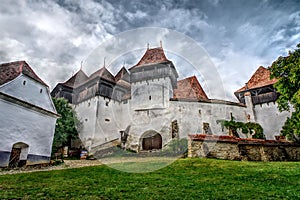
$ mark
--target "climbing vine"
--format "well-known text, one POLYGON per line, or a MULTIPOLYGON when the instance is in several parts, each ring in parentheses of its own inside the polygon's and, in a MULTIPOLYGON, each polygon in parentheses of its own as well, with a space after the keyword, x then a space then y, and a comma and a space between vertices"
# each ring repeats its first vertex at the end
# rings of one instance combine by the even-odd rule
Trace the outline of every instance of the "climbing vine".
POLYGON ((232 118, 228 121, 229 120, 217 120, 217 123, 220 123, 223 130, 224 128, 224 127, 229 130, 229 135, 232 135, 236 137, 239 137, 238 130, 241 130, 243 134, 245 134, 248 138, 250 135, 250 137, 258 139, 265 139, 265 136, 263 132, 263 129, 260 124, 251 122, 243 123, 245 122, 238 122, 234 120, 234 117, 230 117, 232 118))

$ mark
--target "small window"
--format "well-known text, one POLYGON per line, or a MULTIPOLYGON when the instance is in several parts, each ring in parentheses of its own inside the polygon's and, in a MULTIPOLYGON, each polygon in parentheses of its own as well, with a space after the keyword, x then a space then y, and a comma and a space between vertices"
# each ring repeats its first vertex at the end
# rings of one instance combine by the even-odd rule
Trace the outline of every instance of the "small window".
POLYGON ((153 97, 149 96, 149 100, 153 99, 151 98, 153 97))
POLYGON ((108 122, 111 120, 107 118, 106 117, 105 121, 108 122))
POLYGON ((87 122, 88 120, 86 117, 85 121, 87 122))
POLYGON ((109 104, 109 102, 106 102, 105 105, 108 106, 109 104))
POLYGON ((24 85, 26 85, 26 81, 24 79, 23 84, 24 85))
POLYGON ((43 89, 40 89, 40 93, 44 92, 43 91, 43 89))
POLYGON ((88 107, 90 107, 90 102, 88 102, 88 107))

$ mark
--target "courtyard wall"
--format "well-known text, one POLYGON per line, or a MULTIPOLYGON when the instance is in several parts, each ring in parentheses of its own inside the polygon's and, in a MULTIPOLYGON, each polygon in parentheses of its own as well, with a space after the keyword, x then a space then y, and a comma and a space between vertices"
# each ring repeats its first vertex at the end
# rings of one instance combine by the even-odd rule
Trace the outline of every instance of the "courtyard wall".
POLYGON ((236 138, 232 136, 221 136, 213 135, 198 134, 194 135, 189 135, 188 141, 188 157, 203 157, 223 159, 234 160, 259 161, 300 161, 300 144, 295 143, 284 140, 264 140, 260 139, 240 138, 236 138))

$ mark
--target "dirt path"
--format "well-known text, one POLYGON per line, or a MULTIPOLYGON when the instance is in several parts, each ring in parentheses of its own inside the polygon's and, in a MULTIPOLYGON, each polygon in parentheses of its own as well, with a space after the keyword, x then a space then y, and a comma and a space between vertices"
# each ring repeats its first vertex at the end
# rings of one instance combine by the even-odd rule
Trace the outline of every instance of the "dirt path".
POLYGON ((46 171, 57 170, 66 169, 83 167, 90 166, 95 166, 100 165, 103 163, 99 160, 64 160, 64 163, 60 165, 56 166, 44 166, 46 167, 40 166, 26 168, 22 168, 6 170, 3 169, 2 172, 0 168, 0 175, 10 174, 27 173, 41 171, 46 171))
MULTIPOLYGON (((160 157, 147 157, 143 158, 137 157, 122 157, 120 158, 108 158, 96 160, 64 160, 64 163, 60 165, 56 166, 48 166, 44 167, 40 166, 34 167, 24 168, 14 169, 8 170, 0 169, 0 175, 10 174, 27 173, 41 171, 47 171, 56 170, 67 169, 84 167, 91 166, 96 166, 104 164, 107 165, 114 163, 135 162, 140 162, 155 161, 163 159, 160 157)), ((170 162, 174 160, 174 158, 162 158, 165 160, 169 160, 170 162)))

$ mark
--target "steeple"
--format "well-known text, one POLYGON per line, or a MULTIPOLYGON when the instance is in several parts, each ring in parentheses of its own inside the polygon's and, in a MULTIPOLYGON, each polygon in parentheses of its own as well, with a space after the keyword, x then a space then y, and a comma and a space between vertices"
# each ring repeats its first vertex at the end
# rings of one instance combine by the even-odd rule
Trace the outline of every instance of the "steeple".
POLYGON ((148 47, 145 53, 138 63, 131 68, 131 69, 136 68, 140 66, 155 64, 165 63, 168 62, 172 62, 166 58, 164 51, 162 47, 162 44, 161 46, 156 48, 152 48, 150 49, 148 44, 148 47))

